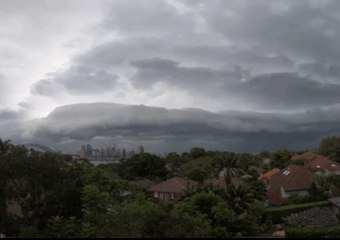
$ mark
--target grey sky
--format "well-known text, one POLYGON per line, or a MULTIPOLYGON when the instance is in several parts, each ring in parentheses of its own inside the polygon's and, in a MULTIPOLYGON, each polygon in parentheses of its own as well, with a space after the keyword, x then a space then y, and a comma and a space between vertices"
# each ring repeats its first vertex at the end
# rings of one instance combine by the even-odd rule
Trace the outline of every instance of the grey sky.
MULTIPOLYGON (((209 112, 212 117, 199 119, 200 128, 206 127, 205 134, 188 134, 190 141, 210 142, 216 132, 211 127, 212 118, 219 122, 221 111, 230 113, 223 121, 237 121, 223 130, 228 139, 238 139, 237 149, 250 149, 246 143, 253 137, 245 134, 257 134, 266 138, 279 139, 276 134, 289 134, 281 138, 291 143, 289 136, 308 134, 312 141, 305 143, 294 141, 295 146, 312 146, 319 139, 330 134, 336 134, 337 117, 325 121, 325 116, 339 116, 340 92, 340 2, 336 0, 255 0, 103 0, 99 1, 85 0, 2 0, 0 6, 0 129, 8 125, 8 119, 19 119, 26 124, 21 134, 16 132, 15 139, 47 135, 57 143, 63 140, 52 137, 51 132, 60 137, 71 125, 75 129, 87 121, 79 120, 75 126, 68 123, 66 114, 59 121, 61 128, 39 133, 33 128, 42 120, 33 123, 29 120, 47 117, 56 107, 82 103, 115 103, 133 105, 143 105, 165 109, 197 108, 209 112), (238 111, 246 121, 230 115, 234 111, 238 111), (286 119, 296 113, 297 119, 286 119), (323 126, 321 131, 314 130, 323 126)), ((159 140, 164 131, 175 133, 170 136, 180 138, 173 126, 165 131, 163 126, 159 132, 146 128, 148 133, 159 140)), ((94 133, 89 126, 88 131, 82 130, 86 140, 103 137, 103 131, 94 133)), ((93 124, 102 126, 101 117, 103 113, 92 111, 93 124)), ((150 125, 154 125, 161 121, 167 121, 151 114, 150 125)), ((190 116, 182 126, 194 124, 195 117, 189 112, 190 116)), ((135 125, 122 117, 123 125, 135 130, 135 125)), ((74 130, 69 130, 71 141, 76 141, 78 134, 72 135, 74 130)), ((263 147, 270 143, 269 139, 263 141, 263 147)), ((145 116, 140 111, 136 116, 145 116)), ((109 126, 115 123, 105 122, 109 126)))

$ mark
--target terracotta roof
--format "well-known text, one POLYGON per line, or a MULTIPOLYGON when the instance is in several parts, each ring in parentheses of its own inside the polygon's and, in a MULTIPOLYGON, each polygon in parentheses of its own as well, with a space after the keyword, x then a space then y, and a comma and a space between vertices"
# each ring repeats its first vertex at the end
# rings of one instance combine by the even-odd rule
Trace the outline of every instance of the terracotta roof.
POLYGON ((275 237, 285 237, 285 231, 283 230, 278 230, 274 232, 272 236, 275 237))
POLYGON ((317 158, 318 157, 324 157, 316 153, 308 151, 309 152, 305 152, 302 154, 293 156, 292 159, 293 160, 304 160, 311 161, 317 158))
POLYGON ((198 182, 192 180, 188 180, 180 177, 174 177, 170 179, 169 179, 149 188, 148 191, 155 192, 160 192, 179 193, 183 193, 188 190, 191 190, 191 188, 196 188, 196 187, 198 184, 198 182))
POLYGON ((265 178, 270 179, 272 176, 281 171, 279 168, 275 168, 263 174, 260 178, 261 179, 265 178))
POLYGON ((340 164, 327 158, 328 157, 326 157, 321 156, 317 158, 305 165, 306 167, 314 172, 320 170, 326 170, 332 172, 336 171, 340 171, 340 164))
POLYGON ((267 197, 269 201, 269 204, 281 204, 288 203, 290 200, 286 198, 282 198, 281 193, 281 188, 287 191, 300 190, 308 189, 313 181, 315 176, 314 174, 303 166, 289 165, 289 166, 272 176, 269 180, 267 191, 267 197))

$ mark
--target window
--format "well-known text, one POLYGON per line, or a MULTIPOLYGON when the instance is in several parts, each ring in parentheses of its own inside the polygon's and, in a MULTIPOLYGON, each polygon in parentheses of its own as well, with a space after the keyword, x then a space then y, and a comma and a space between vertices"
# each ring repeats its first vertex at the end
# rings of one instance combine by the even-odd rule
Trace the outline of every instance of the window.
POLYGON ((157 198, 158 198, 158 192, 154 192, 154 197, 157 198))

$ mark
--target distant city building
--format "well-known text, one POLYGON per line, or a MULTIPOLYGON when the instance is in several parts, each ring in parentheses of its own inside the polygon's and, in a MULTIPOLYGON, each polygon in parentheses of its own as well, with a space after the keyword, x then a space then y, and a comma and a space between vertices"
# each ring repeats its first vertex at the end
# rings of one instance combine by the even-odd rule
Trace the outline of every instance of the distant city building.
POLYGON ((90 144, 86 144, 88 145, 82 145, 80 149, 76 154, 79 155, 74 157, 81 158, 87 158, 88 160, 94 164, 97 164, 117 162, 122 158, 130 158, 137 154, 137 153, 141 154, 144 153, 144 147, 141 145, 137 148, 134 150, 129 150, 127 151, 124 147, 121 151, 121 149, 116 147, 116 143, 112 146, 107 146, 104 148, 96 148, 90 144))
POLYGON ((144 148, 141 144, 139 147, 139 154, 143 154, 144 152, 144 148))
POLYGON ((86 156, 86 150, 85 145, 82 145, 79 153, 80 158, 85 158, 86 156))
POLYGON ((89 144, 87 144, 86 151, 87 156, 92 156, 92 146, 89 144))
POLYGON ((125 148, 123 148, 122 153, 122 157, 126 157, 127 155, 125 148))

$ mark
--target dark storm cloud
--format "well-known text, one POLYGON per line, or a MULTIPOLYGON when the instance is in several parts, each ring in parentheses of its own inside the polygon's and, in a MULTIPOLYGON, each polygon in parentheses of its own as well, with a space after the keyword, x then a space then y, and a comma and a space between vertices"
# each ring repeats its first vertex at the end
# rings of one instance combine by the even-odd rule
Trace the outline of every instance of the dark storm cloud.
POLYGON ((281 50, 299 57, 306 57, 314 59, 318 61, 338 61, 340 56, 339 47, 339 39, 340 33, 338 16, 329 12, 329 5, 339 10, 340 2, 334 1, 294 1, 212 1, 219 4, 206 4, 208 9, 207 16, 209 26, 214 29, 239 42, 239 44, 247 44, 260 47, 268 52, 281 50), (213 14, 220 8, 229 9, 225 14, 213 14))
POLYGON ((53 74, 50 79, 44 79, 36 83, 32 88, 32 92, 42 95, 47 95, 51 94, 55 91, 56 85, 59 85, 66 89, 69 92, 75 94, 90 94, 106 92, 112 90, 115 86, 117 82, 118 76, 101 69, 93 69, 85 67, 72 67, 65 72, 53 74))
MULTIPOLYGON (((201 1, 126 0, 111 2, 106 12, 91 31, 84 33, 90 40, 85 52, 79 51, 64 68, 45 76, 31 87, 31 94, 49 96, 61 104, 69 104, 59 92, 68 92, 74 102, 89 94, 97 100, 122 102, 127 101, 137 104, 141 102, 156 106, 173 106, 167 99, 176 99, 178 109, 189 106, 201 107, 210 111, 190 109, 170 110, 164 108, 103 104, 66 106, 55 110, 47 117, 27 124, 23 137, 37 140, 65 147, 69 144, 79 147, 79 142, 94 141, 114 141, 127 143, 146 142, 150 148, 160 150, 188 148, 195 145, 248 151, 261 150, 282 146, 302 148, 315 145, 325 136, 339 133, 340 109, 340 64, 340 1, 320 0, 217 0, 201 1), (117 90, 132 98, 122 99, 122 95, 108 94, 117 90), (213 113, 210 109, 227 111, 213 113), (158 96, 150 100, 148 96, 158 96), (250 109, 254 112, 241 112, 250 109)), ((5 79, 0 77, 0 92, 8 94, 5 79)), ((11 113, 0 113, 0 119, 11 119, 11 113)), ((0 101, 4 99, 6 95, 0 95, 0 101)))
POLYGON ((221 71, 203 68, 194 68, 182 67, 174 61, 162 59, 147 59, 132 62, 132 66, 136 67, 138 70, 132 79, 136 87, 141 87, 148 88, 158 82, 165 82, 171 86, 182 88, 192 92, 202 92, 206 94, 210 94, 214 93, 223 98, 226 93, 228 98, 239 98, 247 100, 250 102, 254 101, 264 109, 295 109, 330 105, 340 103, 340 85, 328 83, 322 83, 306 77, 301 77, 295 73, 278 73, 266 74, 250 77, 248 71, 237 68, 232 72, 221 71))
POLYGON ((276 1, 217 0, 207 1, 174 1, 181 6, 164 1, 153 0, 151 1, 131 1, 115 2, 109 14, 100 24, 100 31, 119 36, 95 45, 86 52, 75 56, 72 67, 62 72, 58 72, 34 85, 32 89, 33 93, 48 95, 53 91, 62 91, 66 89, 70 94, 77 95, 91 93, 99 93, 114 89, 119 74, 121 80, 128 83, 139 92, 149 94, 156 83, 162 83, 163 93, 176 95, 176 88, 191 96, 202 96, 194 100, 200 107, 202 103, 214 101, 212 96, 218 96, 218 103, 226 103, 231 101, 239 103, 236 108, 269 110, 301 110, 318 106, 326 106, 339 103, 337 98, 340 68, 337 63, 340 59, 340 26, 338 14, 340 7, 340 1, 276 1))
POLYGON ((300 77, 294 73, 272 73, 274 74, 269 74, 257 76, 239 84, 231 89, 231 91, 235 89, 237 93, 242 95, 250 100, 254 100, 265 108, 288 108, 292 109, 297 108, 304 108, 320 106, 325 106, 340 103, 339 93, 340 95, 340 85, 334 84, 321 83, 308 78, 300 77))
POLYGON ((170 35, 176 32, 181 32, 190 31, 194 23, 193 23, 191 19, 186 17, 185 14, 179 14, 173 6, 164 1, 154 0, 143 0, 133 1, 129 0, 127 1, 123 1, 113 7, 110 17, 103 21, 104 26, 109 29, 121 32, 125 34, 137 36, 139 35, 158 36, 161 34, 170 35))
POLYGON ((320 109, 308 112, 301 112, 297 114, 269 114, 249 112, 230 112, 213 113, 197 109, 170 110, 164 108, 102 103, 94 104, 79 104, 66 106, 58 108, 47 117, 43 119, 28 123, 24 136, 26 140, 33 139, 43 141, 47 143, 61 144, 66 139, 74 141, 74 147, 78 148, 80 142, 95 142, 102 138, 117 143, 129 142, 131 145, 146 142, 149 148, 155 151, 164 150, 169 151, 173 150, 184 151, 184 147, 189 148, 196 145, 218 149, 227 149, 241 151, 259 151, 265 149, 271 149, 283 146, 297 148, 315 147, 320 140, 331 133, 340 133, 338 122, 340 118, 340 108, 320 109), (95 116, 89 119, 88 115, 95 116))
POLYGON ((236 69, 232 72, 226 72, 212 69, 196 67, 182 67, 177 63, 173 61, 165 59, 159 59, 146 59, 131 62, 131 65, 137 68, 138 70, 132 78, 133 84, 137 87, 143 87, 147 88, 158 82, 165 82, 171 85, 184 88, 190 91, 195 91, 203 87, 209 86, 208 88, 217 88, 221 86, 221 84, 239 80, 241 80, 243 74, 247 74, 241 70, 243 69, 236 69))
POLYGON ((19 111, 3 110, 0 109, 0 123, 3 122, 18 120, 19 119, 24 115, 23 112, 19 111))
POLYGON ((328 80, 334 82, 338 82, 340 78, 340 65, 336 64, 324 64, 313 62, 309 63, 298 64, 298 69, 303 73, 308 76, 317 76, 323 80, 327 81, 328 80))

